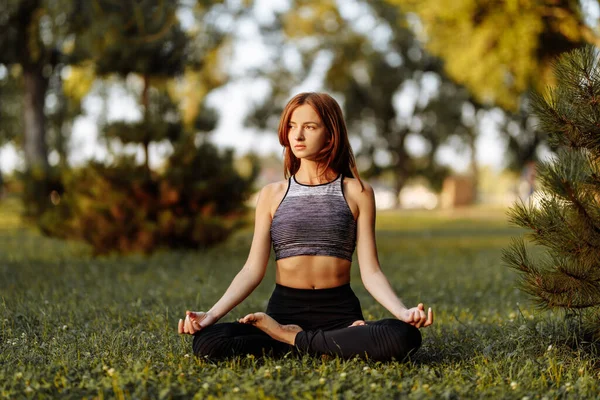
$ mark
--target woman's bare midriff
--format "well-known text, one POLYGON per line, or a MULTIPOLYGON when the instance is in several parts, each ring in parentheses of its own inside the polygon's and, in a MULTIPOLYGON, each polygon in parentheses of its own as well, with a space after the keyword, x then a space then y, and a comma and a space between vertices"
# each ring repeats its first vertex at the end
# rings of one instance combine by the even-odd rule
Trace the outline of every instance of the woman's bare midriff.
POLYGON ((276 282, 281 285, 294 288, 303 289, 324 289, 337 287, 349 283, 350 281, 351 262, 343 259, 327 256, 296 256, 278 260, 276 267, 276 282))

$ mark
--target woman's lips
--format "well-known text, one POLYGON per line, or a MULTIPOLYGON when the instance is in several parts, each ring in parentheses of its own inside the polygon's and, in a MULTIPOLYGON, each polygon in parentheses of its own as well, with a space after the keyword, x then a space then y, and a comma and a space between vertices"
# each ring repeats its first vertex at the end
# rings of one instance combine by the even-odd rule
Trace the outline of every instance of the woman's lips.
POLYGON ((303 149, 307 147, 304 145, 297 145, 293 147, 296 149, 303 149))

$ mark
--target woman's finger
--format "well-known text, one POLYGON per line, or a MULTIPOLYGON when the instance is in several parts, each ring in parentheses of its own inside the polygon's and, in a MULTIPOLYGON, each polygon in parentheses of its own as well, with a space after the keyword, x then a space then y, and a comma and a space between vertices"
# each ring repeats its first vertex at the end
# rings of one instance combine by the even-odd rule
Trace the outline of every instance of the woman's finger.
POLYGON ((178 332, 179 334, 183 334, 184 332, 184 328, 183 330, 184 325, 183 324, 183 320, 181 319, 179 319, 178 326, 178 332))
POLYGON ((254 315, 251 313, 241 318, 239 321, 241 323, 247 324, 252 322, 254 318, 254 315))
POLYGON ((428 310, 428 315, 427 320, 425 326, 429 326, 429 325, 433 324, 434 320, 434 316, 431 306, 428 310))
POLYGON ((186 314, 192 319, 201 319, 201 317, 206 313, 200 312, 187 311, 186 314))
POLYGON ((188 319, 187 315, 184 319, 183 324, 184 322, 184 333, 189 334, 188 319))
POLYGON ((196 319, 191 319, 191 324, 193 328, 196 331, 198 331, 203 328, 202 327, 199 321, 195 320, 196 319))
POLYGON ((420 327, 421 323, 421 321, 419 311, 420 310, 416 309, 414 310, 413 311, 413 325, 418 328, 420 327))
POLYGON ((185 325, 188 333, 190 334, 194 334, 195 332, 195 330, 193 326, 192 325, 191 319, 190 319, 189 315, 187 315, 185 321, 185 325))
POLYGON ((201 323, 200 323, 203 318, 202 318, 197 314, 199 313, 191 312, 192 313, 188 314, 192 324, 192 327, 197 331, 201 329, 202 327, 201 323))
POLYGON ((420 315, 418 309, 413 311, 413 317, 412 319, 415 324, 418 324, 420 320, 420 315))

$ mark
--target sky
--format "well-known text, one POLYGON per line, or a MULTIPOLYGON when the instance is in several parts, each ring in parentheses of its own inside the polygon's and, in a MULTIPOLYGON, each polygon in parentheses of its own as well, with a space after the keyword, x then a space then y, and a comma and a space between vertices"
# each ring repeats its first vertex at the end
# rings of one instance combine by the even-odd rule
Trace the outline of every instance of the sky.
MULTIPOLYGON (((265 80, 244 78, 244 72, 251 68, 259 67, 269 61, 269 50, 261 41, 257 25, 249 19, 236 24, 236 41, 230 63, 233 81, 211 93, 206 100, 222 114, 217 127, 211 135, 211 140, 220 147, 233 147, 239 156, 251 151, 262 155, 281 154, 281 148, 278 142, 276 132, 261 132, 244 126, 243 120, 253 104, 260 101, 268 92, 268 84, 265 80)), ((84 114, 75 120, 72 133, 70 162, 74 165, 79 165, 90 159, 106 160, 108 156, 103 146, 99 145, 96 119, 102 114, 103 104, 93 89, 83 102, 84 114)), ((485 115, 481 121, 480 134, 477 140, 477 159, 480 165, 487 165, 498 171, 504 167, 505 140, 495 127, 501 118, 501 111, 495 110, 485 115)), ((135 120, 141 116, 139 106, 133 96, 120 86, 111 86, 107 111, 107 120, 135 120)), ((438 161, 453 168, 457 172, 466 172, 469 166, 469 150, 457 151, 459 144, 441 147, 438 153, 438 161)), ((325 56, 316 65, 308 79, 296 88, 294 92, 307 91, 320 91, 322 79, 329 62, 325 56)), ((353 1, 344 1, 341 10, 345 17, 357 19, 357 28, 373 32, 374 24, 353 1)), ((273 18, 273 12, 287 8, 287 0, 256 0, 255 17, 265 22, 273 18)), ((23 162, 12 145, 0 147, 0 170, 5 172, 23 168, 23 162)), ((395 97, 394 104, 402 117, 408 117, 416 100, 415 91, 408 85, 395 97)), ((150 146, 151 160, 155 167, 169 153, 169 146, 164 144, 150 146)), ((415 135, 408 138, 407 146, 410 153, 417 155, 423 151, 424 142, 415 135)), ((583 1, 590 19, 599 14, 594 2, 583 1)), ((178 15, 184 27, 193 24, 193 16, 184 12, 178 15)), ((125 150, 142 156, 141 150, 130 147, 125 150)), ((385 40, 386 31, 381 31, 378 40, 385 40)), ((57 159, 57 154, 50 154, 51 162, 57 159)), ((433 79, 430 86, 436 87, 433 79)), ((378 155, 385 160, 385 154, 378 155)))

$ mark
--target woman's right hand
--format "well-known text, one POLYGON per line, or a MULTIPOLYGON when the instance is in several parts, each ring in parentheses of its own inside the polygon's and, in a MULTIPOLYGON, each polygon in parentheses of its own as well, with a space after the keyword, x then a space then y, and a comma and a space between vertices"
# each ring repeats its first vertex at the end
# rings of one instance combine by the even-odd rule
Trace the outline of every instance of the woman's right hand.
POLYGON ((217 318, 209 312, 202 312, 186 311, 186 315, 185 320, 180 319, 178 325, 178 334, 193 334, 199 331, 204 328, 213 324, 217 321, 217 318))

